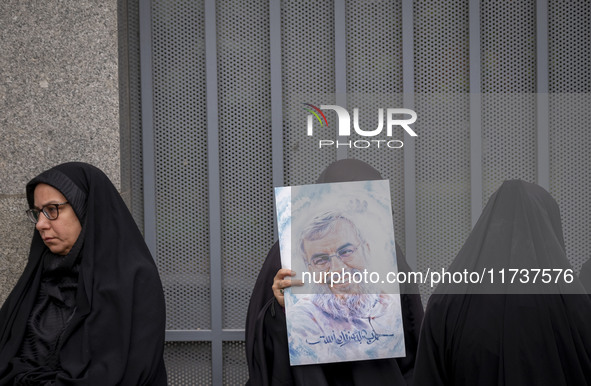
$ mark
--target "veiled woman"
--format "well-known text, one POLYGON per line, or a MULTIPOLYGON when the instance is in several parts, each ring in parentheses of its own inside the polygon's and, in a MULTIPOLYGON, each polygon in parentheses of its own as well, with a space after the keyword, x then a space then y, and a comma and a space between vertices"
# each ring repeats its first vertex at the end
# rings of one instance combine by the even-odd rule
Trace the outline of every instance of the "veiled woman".
POLYGON ((585 386, 591 384, 591 301, 585 294, 577 278, 572 275, 571 267, 565 255, 565 247, 558 205, 546 190, 536 185, 517 180, 505 182, 490 199, 469 237, 449 268, 449 272, 487 272, 482 284, 440 285, 429 300, 421 330, 415 373, 415 386, 452 385, 456 386, 519 385, 585 386), (492 286, 490 276, 491 268, 495 275, 492 286))
MULTIPOLYGON (((401 304, 406 352, 406 357, 401 358, 307 365, 290 367, 285 312, 283 308, 284 299, 281 290, 290 285, 289 277, 291 271, 282 269, 278 243, 275 243, 269 252, 260 272, 251 297, 246 322, 246 352, 250 378, 247 384, 253 386, 282 385, 358 385, 375 384, 406 385, 411 383, 412 379, 419 329, 423 314, 423 309, 417 288, 402 288, 401 304)), ((366 163, 353 159, 345 159, 333 163, 324 170, 316 182, 321 183, 372 180, 383 179, 378 171, 366 163)), ((409 267, 405 260, 401 250, 397 244, 396 253, 399 271, 410 271, 409 267)))
POLYGON ((166 373, 163 360, 165 313, 162 286, 154 262, 132 217, 116 189, 104 173, 95 167, 82 163, 65 163, 44 172, 27 183, 28 216, 36 224, 28 262, 22 275, 0 311, 0 385, 166 385, 166 373))

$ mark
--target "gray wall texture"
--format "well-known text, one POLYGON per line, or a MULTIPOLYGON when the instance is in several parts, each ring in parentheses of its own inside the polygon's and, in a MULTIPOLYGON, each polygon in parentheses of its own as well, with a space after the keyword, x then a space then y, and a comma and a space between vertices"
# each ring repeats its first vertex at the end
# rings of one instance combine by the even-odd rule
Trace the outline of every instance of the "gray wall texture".
POLYGON ((24 191, 26 183, 40 172, 58 164, 69 161, 81 161, 90 163, 102 169, 117 187, 121 187, 118 72, 117 0, 1 0, 0 8, 0 215, 0 305, 4 302, 24 268, 34 226, 24 215, 27 207, 24 191))

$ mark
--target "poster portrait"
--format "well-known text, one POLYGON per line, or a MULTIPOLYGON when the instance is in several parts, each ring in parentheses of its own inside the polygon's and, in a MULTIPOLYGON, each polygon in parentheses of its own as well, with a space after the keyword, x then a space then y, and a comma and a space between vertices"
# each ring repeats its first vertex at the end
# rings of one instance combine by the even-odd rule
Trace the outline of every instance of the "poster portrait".
POLYGON ((398 284, 387 282, 388 273, 397 273, 397 268, 389 186, 388 180, 375 180, 285 187, 275 188, 278 229, 282 266, 296 271, 294 279, 303 281, 303 286, 293 286, 285 291, 285 303, 290 359, 290 365, 298 365, 389 358, 406 356, 398 284))

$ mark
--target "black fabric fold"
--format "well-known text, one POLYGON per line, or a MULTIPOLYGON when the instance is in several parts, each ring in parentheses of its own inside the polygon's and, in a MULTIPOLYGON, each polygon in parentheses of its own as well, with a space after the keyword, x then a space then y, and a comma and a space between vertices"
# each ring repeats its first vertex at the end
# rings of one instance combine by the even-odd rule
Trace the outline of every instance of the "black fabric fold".
MULTIPOLYGON (((56 255, 47 250, 43 253, 41 279, 35 303, 29 315, 24 338, 17 356, 22 363, 26 364, 20 373, 30 372, 40 368, 45 372, 59 372, 60 363, 59 354, 64 333, 73 316, 76 306, 76 296, 78 284, 80 254, 83 242, 83 234, 81 234, 70 252, 65 256, 56 255)), ((27 375, 21 374, 17 383, 27 383, 27 375)))

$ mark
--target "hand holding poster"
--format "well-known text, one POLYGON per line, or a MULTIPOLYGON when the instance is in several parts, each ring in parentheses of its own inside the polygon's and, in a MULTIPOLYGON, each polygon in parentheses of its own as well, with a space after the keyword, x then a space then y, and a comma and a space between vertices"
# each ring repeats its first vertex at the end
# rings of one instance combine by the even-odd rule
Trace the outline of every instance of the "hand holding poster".
POLYGON ((394 236, 388 180, 379 180, 283 187, 275 189, 282 267, 295 270, 298 274, 295 279, 303 280, 304 286, 285 290, 285 300, 290 359, 290 364, 295 365, 400 357, 405 355, 404 337, 400 305, 400 297, 397 285, 387 283, 384 274, 397 271, 394 236))

